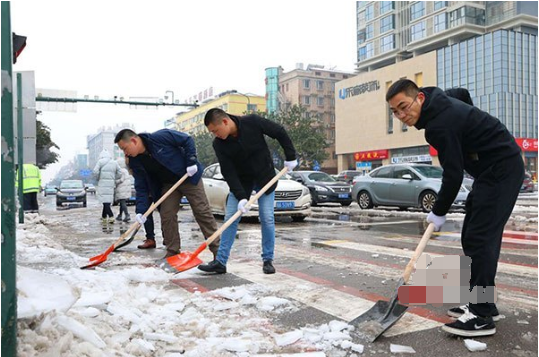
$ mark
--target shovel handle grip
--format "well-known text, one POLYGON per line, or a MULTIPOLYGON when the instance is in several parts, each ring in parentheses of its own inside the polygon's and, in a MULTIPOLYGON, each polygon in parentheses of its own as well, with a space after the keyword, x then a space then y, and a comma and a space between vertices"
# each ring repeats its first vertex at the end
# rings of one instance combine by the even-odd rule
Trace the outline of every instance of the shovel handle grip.
MULTIPOLYGON (((151 204, 147 211, 142 215, 146 218, 175 190, 188 178, 188 174, 186 173, 164 194, 160 197, 158 201, 151 204)), ((121 235, 119 239, 115 242, 113 246, 115 247, 123 241, 124 241, 127 236, 137 228, 141 226, 139 222, 135 222, 125 233, 121 235)))
POLYGON ((403 277, 404 284, 407 284, 413 270, 418 259, 423 252, 436 226, 432 223, 430 223, 427 228, 420 241, 411 259, 407 265, 404 272, 403 277))
MULTIPOLYGON (((247 205, 251 205, 260 198, 262 194, 263 194, 276 182, 284 175, 288 172, 288 169, 285 167, 262 188, 255 195, 251 197, 247 204, 247 205)), ((231 217, 215 232, 206 240, 205 244, 208 246, 218 237, 222 234, 224 230, 228 228, 234 221, 242 215, 241 209, 239 210, 231 217)))

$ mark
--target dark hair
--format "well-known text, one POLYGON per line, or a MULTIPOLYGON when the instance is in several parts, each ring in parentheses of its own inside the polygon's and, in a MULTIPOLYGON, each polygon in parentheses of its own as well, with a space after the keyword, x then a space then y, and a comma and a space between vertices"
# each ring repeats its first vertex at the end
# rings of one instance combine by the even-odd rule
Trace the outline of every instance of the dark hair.
POLYGON ((229 116, 226 112, 221 109, 217 108, 212 108, 205 114, 204 123, 206 127, 210 124, 219 123, 221 122, 223 118, 228 118, 229 116))
POLYGON ((117 133, 115 137, 114 142, 116 144, 120 141, 128 141, 130 138, 139 136, 132 130, 130 129, 122 129, 121 131, 117 133))
POLYGON ((403 92, 409 97, 413 98, 418 94, 419 90, 418 86, 412 81, 408 79, 400 79, 392 84, 388 90, 386 94, 386 103, 399 93, 403 92))

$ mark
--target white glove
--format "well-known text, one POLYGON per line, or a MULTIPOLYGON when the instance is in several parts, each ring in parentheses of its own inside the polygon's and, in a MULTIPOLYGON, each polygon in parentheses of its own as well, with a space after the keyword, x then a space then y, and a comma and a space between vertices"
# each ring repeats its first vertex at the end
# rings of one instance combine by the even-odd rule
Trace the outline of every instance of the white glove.
POLYGON ((247 213, 250 209, 251 208, 250 205, 246 204, 248 203, 248 200, 247 199, 243 199, 239 201, 238 205, 238 209, 241 210, 242 213, 247 213))
POLYGON ((197 165, 195 164, 196 165, 188 166, 186 170, 189 177, 191 177, 197 173, 198 169, 197 165))
POLYGON ((148 217, 144 217, 144 215, 139 213, 135 216, 135 220, 142 225, 146 222, 147 218, 148 217))
POLYGON ((446 220, 446 216, 439 216, 435 215, 432 211, 428 214, 426 221, 434 224, 435 228, 434 230, 437 232, 440 231, 440 230, 442 226, 445 222, 446 220))
POLYGON ((284 165, 288 170, 288 172, 291 172, 298 164, 297 158, 296 160, 289 161, 285 161, 284 164, 284 165))

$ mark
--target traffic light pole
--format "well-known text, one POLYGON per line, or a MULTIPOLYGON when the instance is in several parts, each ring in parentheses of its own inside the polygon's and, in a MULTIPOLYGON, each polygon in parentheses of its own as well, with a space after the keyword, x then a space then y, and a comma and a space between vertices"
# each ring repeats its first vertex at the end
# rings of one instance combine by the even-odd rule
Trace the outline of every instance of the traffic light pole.
POLYGON ((137 105, 154 106, 175 106, 194 107, 195 109, 199 105, 195 103, 191 104, 169 103, 142 102, 132 101, 116 100, 118 99, 110 100, 89 99, 75 98, 62 98, 46 97, 40 96, 36 98, 36 102, 54 102, 75 103, 79 102, 98 103, 121 104, 137 105))

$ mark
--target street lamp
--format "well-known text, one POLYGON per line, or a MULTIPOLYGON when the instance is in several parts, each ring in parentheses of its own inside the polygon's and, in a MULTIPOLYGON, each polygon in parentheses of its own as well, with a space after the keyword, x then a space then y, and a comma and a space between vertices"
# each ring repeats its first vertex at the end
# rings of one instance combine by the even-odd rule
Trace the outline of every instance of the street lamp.
POLYGON ((172 94, 171 97, 171 104, 174 104, 174 92, 169 90, 168 89, 165 93, 165 100, 166 99, 168 99, 168 96, 166 95, 167 93, 171 93, 172 94))
POLYGON ((247 98, 248 103, 247 106, 247 112, 249 112, 250 106, 250 97, 248 95, 241 93, 237 92, 237 94, 241 95, 247 98))

